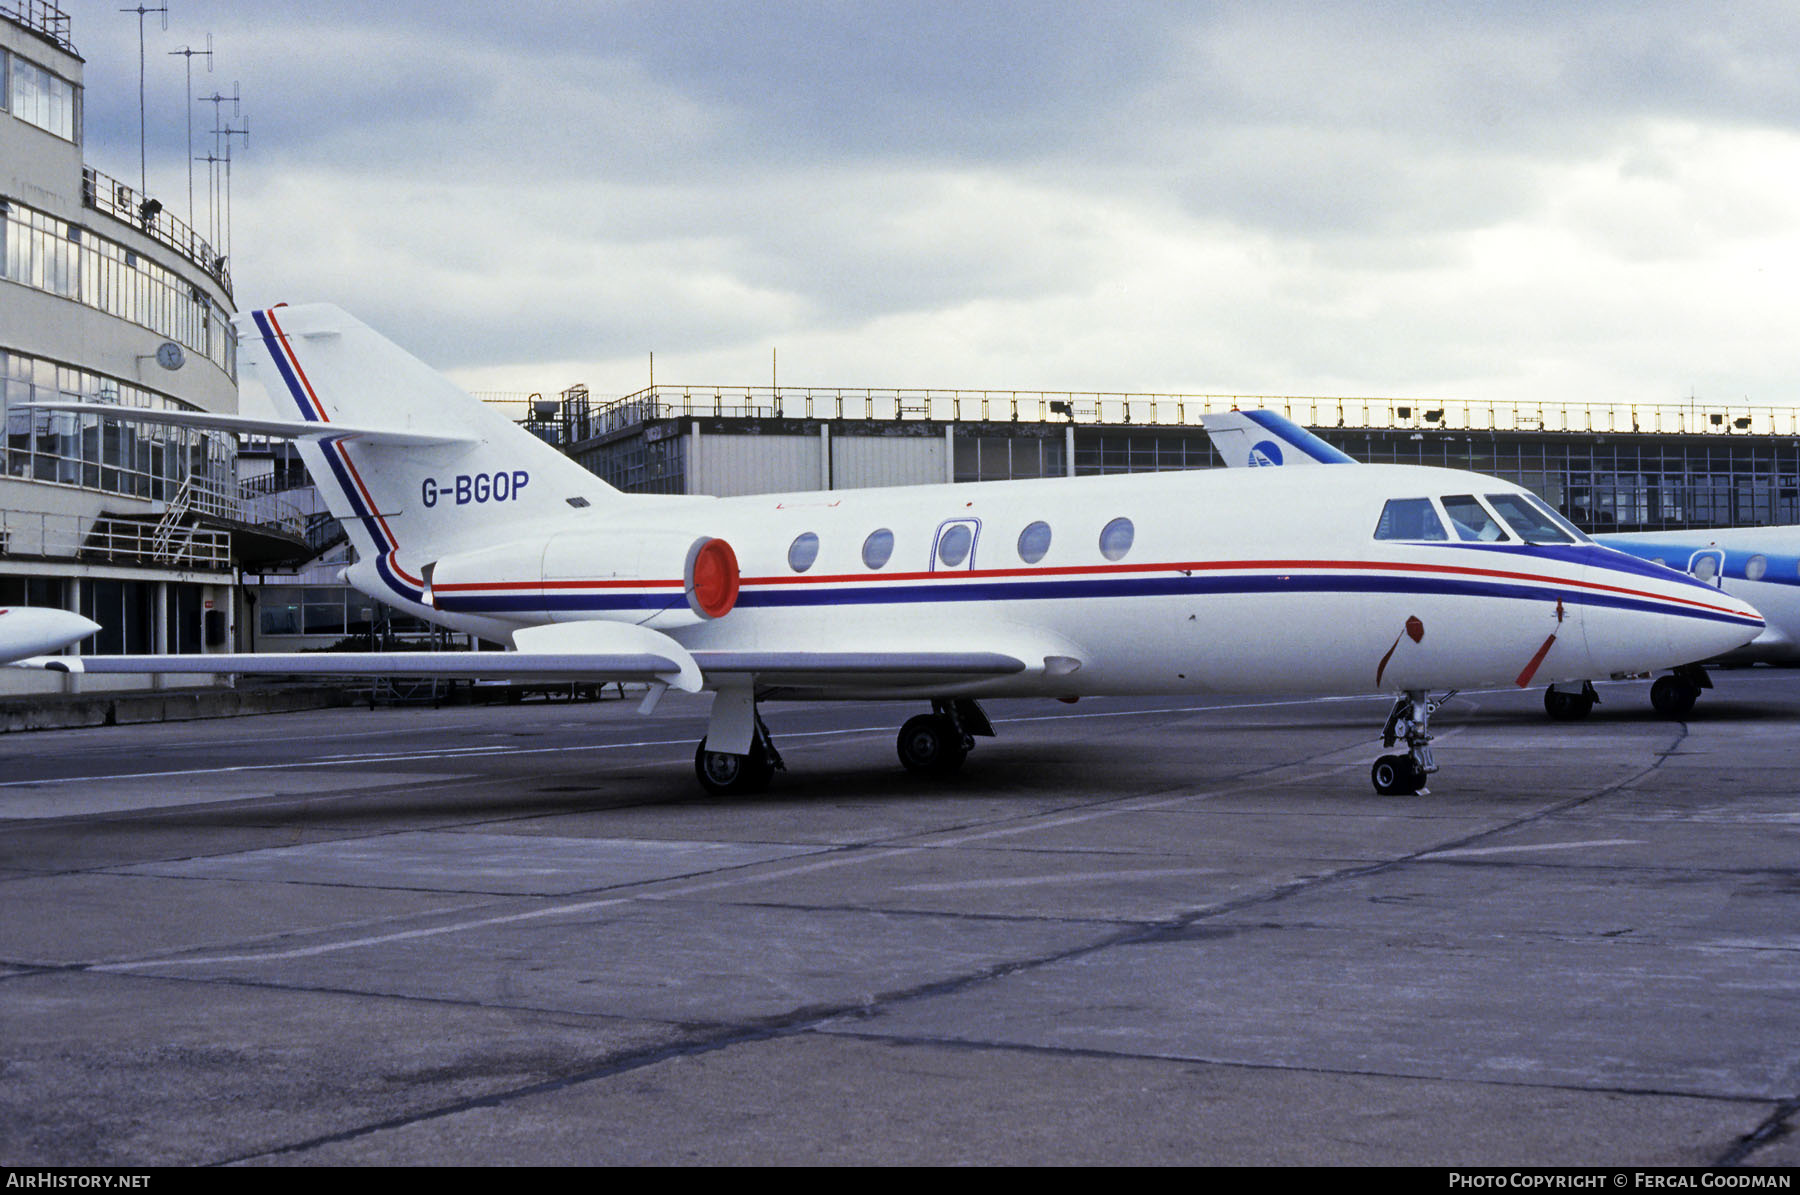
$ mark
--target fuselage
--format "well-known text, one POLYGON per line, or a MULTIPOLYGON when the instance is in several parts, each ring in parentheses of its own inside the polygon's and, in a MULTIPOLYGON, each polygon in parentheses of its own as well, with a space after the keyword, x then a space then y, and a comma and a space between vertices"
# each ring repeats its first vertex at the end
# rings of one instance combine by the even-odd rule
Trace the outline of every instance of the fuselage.
MULTIPOLYGON (((1006 652, 1030 664, 1018 675, 932 685, 940 693, 1055 696, 1268 691, 1335 694, 1538 683, 1640 672, 1728 652, 1764 629, 1750 604, 1688 576, 1590 543, 1469 542, 1396 536, 1383 514, 1391 501, 1525 493, 1500 479, 1418 466, 1367 466, 1352 470, 1220 470, 702 499, 641 498, 581 511, 497 546, 428 590, 396 585, 365 563, 351 577, 383 600, 499 640, 521 627, 598 618, 649 624, 694 651, 793 648, 845 651, 957 650, 1006 652), (674 544, 694 535, 727 540, 742 572, 735 605, 720 618, 692 616, 677 565, 654 566, 659 536, 674 544), (648 546, 622 568, 618 536, 625 525, 648 546)), ((858 696, 917 689, 877 679, 818 688, 761 676, 758 683, 798 693, 858 696)), ((387 571, 429 577, 428 562, 399 551, 387 571)))

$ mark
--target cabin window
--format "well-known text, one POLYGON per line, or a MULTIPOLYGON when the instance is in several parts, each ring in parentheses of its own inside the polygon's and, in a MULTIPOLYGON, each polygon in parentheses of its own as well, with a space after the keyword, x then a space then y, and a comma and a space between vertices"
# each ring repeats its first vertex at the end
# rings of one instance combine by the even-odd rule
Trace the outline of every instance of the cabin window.
POLYGON ((862 548, 862 558, 865 566, 872 570, 878 570, 885 566, 891 557, 894 545, 894 536, 891 530, 883 528, 872 532, 865 541, 862 548))
POLYGON ((1460 541, 1489 542, 1503 541, 1510 538, 1502 526, 1473 495, 1456 495, 1442 498, 1442 504, 1460 541))
POLYGON ((790 567, 796 572, 805 572, 816 562, 819 548, 819 538, 815 533, 807 532, 796 537, 790 546, 787 557, 790 567))
POLYGON ((938 551, 938 559, 946 568, 956 568, 968 558, 973 543, 973 532, 968 524, 959 522, 948 527, 939 538, 938 551))
POLYGON ((1758 553, 1750 557, 1745 566, 1745 575, 1747 580, 1754 581, 1761 581, 1767 573, 1768 563, 1766 556, 1758 553))
POLYGON ((1127 555, 1133 545, 1135 532, 1131 520, 1121 517, 1110 521, 1103 529, 1099 538, 1100 551, 1105 558, 1111 561, 1121 560, 1127 555))
POLYGON ((1574 542, 1571 537, 1547 517, 1546 513, 1526 501, 1523 494, 1486 494, 1487 501, 1521 539, 1530 544, 1553 544, 1574 542))
POLYGON ((1690 571, 1692 575, 1703 581, 1711 582, 1718 574, 1718 561, 1714 555, 1705 553, 1697 554, 1690 562, 1690 571))
POLYGON ((1447 537, 1442 523, 1429 498, 1391 499, 1384 506, 1375 534, 1376 540, 1425 541, 1445 541, 1447 537))
POLYGON ((1578 528, 1553 507, 1537 495, 1529 493, 1518 495, 1543 513, 1551 522, 1569 535, 1573 541, 1592 544, 1592 539, 1578 528))
POLYGON ((1035 564, 1041 561, 1047 553, 1053 535, 1049 526, 1045 521, 1034 521, 1021 532, 1018 542, 1018 554, 1024 563, 1035 564))

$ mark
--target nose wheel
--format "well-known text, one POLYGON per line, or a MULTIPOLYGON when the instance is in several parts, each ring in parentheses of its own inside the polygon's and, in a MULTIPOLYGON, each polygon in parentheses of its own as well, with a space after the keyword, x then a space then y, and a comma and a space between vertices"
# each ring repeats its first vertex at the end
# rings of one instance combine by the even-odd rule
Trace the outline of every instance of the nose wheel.
POLYGON ((1425 691, 1412 690, 1397 698, 1383 729, 1383 747, 1391 748, 1404 740, 1408 753, 1384 755, 1377 759, 1371 769, 1371 781, 1380 795, 1413 795, 1425 792, 1428 776, 1438 770, 1430 746, 1429 720, 1432 714, 1456 694, 1453 690, 1434 703, 1425 691))
POLYGON ((1372 784, 1378 793, 1385 796, 1418 794, 1424 786, 1425 778, 1417 769, 1411 758, 1405 755, 1383 755, 1373 765, 1371 771, 1372 784))

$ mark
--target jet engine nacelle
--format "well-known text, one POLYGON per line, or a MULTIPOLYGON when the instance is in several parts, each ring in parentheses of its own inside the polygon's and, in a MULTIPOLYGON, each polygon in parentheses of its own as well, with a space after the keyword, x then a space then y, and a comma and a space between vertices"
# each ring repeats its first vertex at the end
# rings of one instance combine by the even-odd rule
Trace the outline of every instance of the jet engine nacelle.
POLYGON ((555 622, 610 620, 661 628, 688 626, 726 616, 735 606, 741 582, 736 554, 725 540, 678 531, 571 531, 448 556, 425 568, 426 604, 448 612, 458 612, 462 601, 479 598, 481 607, 490 611, 503 602, 508 612, 555 622))

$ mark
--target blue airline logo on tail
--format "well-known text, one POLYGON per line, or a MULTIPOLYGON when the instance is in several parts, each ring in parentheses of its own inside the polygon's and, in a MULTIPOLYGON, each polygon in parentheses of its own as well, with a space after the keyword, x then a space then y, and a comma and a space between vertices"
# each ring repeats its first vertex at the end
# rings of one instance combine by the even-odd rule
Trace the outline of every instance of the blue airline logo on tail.
POLYGON ((1251 447, 1247 461, 1250 466, 1278 466, 1284 463, 1280 447, 1273 441, 1264 439, 1251 447))

